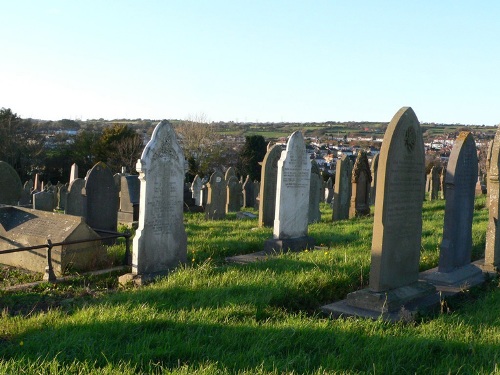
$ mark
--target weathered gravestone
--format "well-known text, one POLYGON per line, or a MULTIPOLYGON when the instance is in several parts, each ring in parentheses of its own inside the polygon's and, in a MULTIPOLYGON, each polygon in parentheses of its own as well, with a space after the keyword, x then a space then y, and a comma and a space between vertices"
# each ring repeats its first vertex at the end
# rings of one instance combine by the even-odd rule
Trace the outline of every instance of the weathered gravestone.
POLYGON ((235 169, 233 167, 229 167, 226 171, 224 177, 226 181, 228 181, 230 177, 237 177, 236 174, 235 169))
MULTIPOLYGON (((139 221, 137 232, 133 240, 132 271, 132 277, 139 281, 145 281, 154 275, 164 273, 182 263, 186 263, 187 251, 187 238, 183 221, 183 200, 184 158, 183 153, 171 124, 164 119, 155 128, 151 139, 146 146, 135 168, 139 172, 140 188, 139 221)), ((124 279, 131 278, 128 274, 124 279)))
POLYGON ((85 185, 85 180, 81 178, 75 178, 70 184, 68 188, 68 193, 66 198, 66 202, 65 213, 69 215, 84 216, 85 209, 84 202, 84 198, 82 194, 82 191, 85 185))
POLYGON ((66 185, 61 185, 58 189, 57 194, 58 200, 57 198, 58 206, 57 208, 61 210, 65 210, 65 208, 67 200, 68 188, 68 184, 64 184, 66 185))
POLYGON ((325 199, 326 203, 331 204, 332 202, 333 197, 334 193, 333 186, 333 181, 332 177, 329 177, 326 183, 325 199))
POLYGON ((321 214, 319 206, 321 199, 322 185, 323 179, 322 179, 319 167, 316 161, 312 160, 311 163, 310 189, 309 198, 308 223, 313 223, 321 221, 321 214))
POLYGON ((349 218, 352 218, 362 216, 366 216, 370 214, 370 204, 369 200, 370 184, 372 180, 370 168, 366 151, 360 150, 357 155, 356 161, 353 168, 351 181, 352 183, 352 191, 349 212, 349 218))
POLYGON ((197 206, 201 206, 201 188, 202 190, 203 183, 201 179, 198 175, 196 175, 191 185, 191 190, 193 199, 195 200, 195 205, 197 206))
POLYGON ((262 162, 261 177, 259 200, 259 227, 272 227, 274 224, 276 201, 277 175, 278 171, 278 161, 281 155, 282 149, 280 145, 274 145, 269 148, 262 162))
POLYGON ((344 154, 337 162, 333 202, 333 212, 332 217, 333 221, 348 219, 349 215, 349 206, 351 195, 351 174, 352 174, 350 158, 344 154))
POLYGON ((21 197, 22 191, 22 184, 18 174, 7 162, 0 161, 0 204, 13 205, 17 205, 21 197))
POLYGON ((33 209, 38 210, 52 212, 56 206, 55 202, 54 195, 51 191, 44 191, 36 193, 33 196, 33 209))
POLYGON ((256 180, 254 182, 254 204, 253 208, 257 210, 259 209, 260 191, 260 182, 256 180))
POLYGON ((442 168, 441 170, 440 177, 440 186, 439 191, 440 189, 440 196, 439 194, 440 199, 446 199, 446 182, 445 184, 446 176, 446 168, 442 168))
POLYGON ((254 184, 249 175, 248 175, 242 187, 243 195, 243 207, 252 207, 252 209, 255 205, 255 201, 254 184))
POLYGON ((281 157, 278 162, 278 170, 277 183, 275 216, 273 234, 273 239, 267 240, 264 245, 264 250, 269 253, 283 251, 297 251, 314 247, 314 240, 308 236, 308 217, 311 165, 310 160, 306 153, 304 138, 301 132, 297 131, 292 134, 287 143, 286 150, 282 152, 281 157))
POLYGON ((370 205, 374 205, 375 204, 376 196, 376 192, 377 176, 378 166, 379 154, 377 154, 373 157, 370 168, 372 179, 370 187, 370 205))
POLYGON ((118 195, 112 172, 103 162, 98 162, 87 174, 84 190, 82 188, 82 194, 84 198, 86 208, 84 211, 87 224, 91 227, 96 230, 116 231, 117 227, 118 195))
POLYGON ((236 175, 227 175, 226 184, 226 189, 227 193, 226 204, 226 212, 238 212, 241 208, 240 202, 241 202, 240 197, 242 193, 242 188, 236 175))
POLYGON ((500 194, 499 176, 500 164, 500 125, 496 132, 492 147, 490 166, 488 176, 489 200, 488 204, 489 210, 489 220, 486 235, 486 243, 484 264, 481 266, 485 272, 496 272, 500 267, 500 243, 499 222, 500 202, 499 198, 500 194))
POLYGON ((70 183, 78 178, 78 165, 75 163, 73 163, 71 167, 69 182, 70 183))
POLYGON ((215 171, 211 176, 209 181, 207 184, 208 193, 207 191, 207 205, 205 209, 205 215, 206 219, 217 220, 224 219, 226 210, 226 199, 227 195, 226 184, 224 176, 220 171, 215 171))
POLYGON ((118 222, 125 224, 131 224, 138 221, 139 215, 140 186, 139 175, 127 175, 125 176, 121 176, 120 193, 119 192, 120 200, 120 204, 118 214, 118 222))
POLYGON ((493 145, 494 141, 493 140, 488 143, 488 149, 485 163, 486 175, 486 191, 488 196, 487 198, 487 202, 489 202, 489 178, 488 178, 492 155, 493 145))
MULTIPOLYGON (((47 212, 25 208, 4 206, 0 208, 0 249, 6 250, 47 244, 47 238, 55 244, 65 242, 95 239, 100 237, 84 222, 83 218, 67 215, 47 212)), ((69 268, 81 271, 96 270, 105 256, 105 254, 99 241, 75 244, 54 246, 51 253, 53 269, 56 275, 60 275, 69 268)), ((44 272, 47 265, 47 248, 25 251, 0 255, 0 263, 7 264, 38 272, 44 272)))
POLYGON ((397 319, 403 306, 412 313, 418 303, 428 296, 437 302, 435 289, 431 284, 419 280, 419 262, 421 247, 422 221, 422 197, 425 189, 424 168, 424 145, 418 120, 411 107, 404 107, 398 111, 389 124, 385 134, 380 153, 372 246, 369 288, 348 294, 347 299, 321 308, 328 313, 375 317, 382 316, 388 319, 397 319))
POLYGON ((440 178, 441 168, 436 166, 433 166, 429 174, 430 176, 429 196, 429 200, 436 200, 439 198, 439 194, 440 178))
POLYGON ((471 263, 472 241, 472 224, 474 209, 475 185, 477 174, 477 153, 473 135, 469 132, 461 132, 456 139, 451 153, 446 171, 446 179, 445 179, 447 195, 445 210, 443 237, 441 245, 438 269, 431 270, 425 273, 425 279, 437 285, 451 285, 458 287, 464 285, 473 286, 483 281, 482 271, 476 266, 471 263))

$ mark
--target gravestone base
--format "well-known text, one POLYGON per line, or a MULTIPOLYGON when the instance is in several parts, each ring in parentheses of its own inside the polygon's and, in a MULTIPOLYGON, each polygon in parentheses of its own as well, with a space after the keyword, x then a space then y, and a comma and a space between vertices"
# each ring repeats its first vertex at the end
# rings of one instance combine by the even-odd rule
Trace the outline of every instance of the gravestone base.
POLYGON ((152 282, 159 277, 165 276, 169 273, 167 272, 160 272, 145 274, 141 274, 129 273, 122 275, 118 277, 118 281, 119 285, 123 285, 124 286, 130 283, 136 286, 141 286, 146 285, 152 282))
POLYGON ((377 319, 381 317, 383 320, 394 321, 402 320, 413 317, 417 312, 438 304, 439 302, 439 295, 433 285, 423 281, 418 281, 412 284, 384 292, 374 292, 368 288, 347 294, 347 299, 320 307, 324 313, 335 317, 346 316, 353 316, 377 319))
POLYGON ((303 236, 303 237, 284 239, 270 239, 265 241, 264 246, 264 251, 268 254, 274 253, 289 252, 296 252, 308 249, 314 249, 315 242, 313 238, 309 236, 303 236))
POLYGON ((424 272, 422 272, 420 276, 425 280, 435 285, 439 290, 441 285, 442 286, 455 289, 458 291, 481 284, 485 281, 485 279, 482 270, 477 266, 473 264, 469 264, 450 272, 439 272, 437 267, 424 272))
POLYGON ((474 263, 485 273, 487 273, 493 276, 498 274, 499 268, 500 267, 493 265, 495 264, 485 264, 485 261, 486 260, 482 259, 474 263))

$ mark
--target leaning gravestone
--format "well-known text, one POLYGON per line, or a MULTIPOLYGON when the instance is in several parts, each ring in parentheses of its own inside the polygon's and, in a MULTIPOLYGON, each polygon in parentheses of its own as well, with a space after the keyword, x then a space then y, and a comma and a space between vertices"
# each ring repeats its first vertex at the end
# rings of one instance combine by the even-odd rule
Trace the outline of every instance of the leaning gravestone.
POLYGON ((342 154, 341 159, 337 161, 335 181, 333 203, 333 209, 332 220, 334 221, 348 219, 349 215, 349 208, 351 193, 351 175, 352 173, 350 160, 348 156, 342 154))
POLYGON ((312 159, 311 164, 310 188, 309 199, 308 223, 321 222, 321 214, 319 206, 321 200, 322 184, 323 181, 318 164, 312 159))
POLYGON ((13 205, 17 205, 21 197, 22 191, 22 184, 20 179, 16 171, 7 162, 0 161, 0 204, 13 205))
POLYGON ((419 280, 419 263, 421 247, 422 221, 422 198, 425 187, 424 171, 425 165, 425 154, 422 134, 418 120, 412 109, 408 107, 404 107, 398 111, 389 124, 385 134, 380 153, 372 246, 369 288, 350 293, 345 300, 322 307, 323 311, 329 313, 375 317, 382 316, 389 319, 398 319, 402 307, 411 312, 428 296, 436 302, 435 288, 430 284, 419 280))
POLYGON ((35 193, 33 196, 33 209, 38 210, 52 212, 56 206, 55 202, 54 195, 52 192, 48 191, 43 191, 41 192, 35 193))
POLYGON ((89 226, 96 230, 117 231, 118 194, 112 172, 103 162, 98 162, 87 174, 84 188, 81 193, 84 197, 86 209, 84 210, 86 221, 89 226))
POLYGON ((126 275, 124 279, 132 278, 139 282, 146 281, 156 274, 164 273, 182 263, 186 263, 187 253, 187 238, 183 221, 183 203, 184 159, 183 153, 171 124, 163 119, 155 128, 151 139, 146 146, 135 168, 139 172, 140 188, 139 221, 137 232, 133 240, 132 275, 126 275))
POLYGON ((357 156, 353 169, 351 183, 352 181, 352 191, 349 212, 349 218, 352 218, 362 216, 366 216, 370 214, 370 204, 369 200, 370 184, 372 180, 370 168, 366 151, 359 150, 357 156))
POLYGON ((82 193, 82 191, 85 185, 85 180, 81 178, 75 178, 70 184, 68 188, 68 194, 67 192, 66 202, 65 213, 69 215, 84 216, 84 199, 82 193))
POLYGON ((236 212, 240 211, 241 207, 240 202, 240 196, 242 193, 242 188, 236 175, 232 174, 228 175, 226 172, 227 179, 226 182, 227 188, 226 209, 226 213, 231 212, 236 212))
POLYGON ((281 155, 282 149, 280 145, 274 145, 269 148, 262 162, 261 177, 259 200, 259 227, 272 227, 274 224, 276 201, 277 175, 278 171, 278 161, 281 155))
POLYGON ((472 241, 472 224, 474 209, 475 186, 477 174, 477 153, 475 143, 471 132, 461 132, 455 141, 448 163, 445 180, 447 195, 445 210, 443 237, 441 245, 438 269, 425 272, 425 279, 434 284, 441 285, 451 285, 457 288, 465 284, 472 286, 483 281, 482 271, 476 266, 471 263, 472 241))
POLYGON ((372 181, 370 187, 370 205, 375 205, 376 193, 377 174, 378 166, 379 154, 377 154, 373 157, 370 168, 372 179, 372 181))
POLYGON ((500 125, 496 132, 492 147, 489 171, 487 179, 489 192, 489 199, 488 203, 489 211, 489 220, 486 235, 486 243, 484 264, 481 266, 485 272, 496 272, 500 267, 500 243, 499 222, 500 202, 499 198, 500 194, 499 176, 500 166, 500 125))
POLYGON ((278 168, 275 215, 273 234, 273 239, 267 240, 264 245, 264 250, 270 253, 282 251, 297 251, 314 247, 314 240, 308 236, 308 217, 311 165, 309 157, 307 156, 304 139, 301 132, 297 131, 292 134, 288 140, 286 150, 282 152, 281 157, 278 162, 278 168))
POLYGON ((226 184, 224 176, 220 171, 217 171, 212 174, 208 183, 207 184, 208 191, 207 196, 207 206, 205 212, 206 219, 217 220, 224 219, 226 210, 226 196, 227 198, 226 184))

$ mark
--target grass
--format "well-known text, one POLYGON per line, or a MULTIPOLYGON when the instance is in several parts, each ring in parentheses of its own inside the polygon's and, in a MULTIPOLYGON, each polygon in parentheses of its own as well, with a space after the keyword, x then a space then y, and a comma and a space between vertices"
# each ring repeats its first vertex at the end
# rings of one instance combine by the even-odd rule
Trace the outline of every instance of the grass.
MULTIPOLYGON (((0 292, 2 314, 0 328, 0 373, 36 374, 40 373, 118 374, 155 373, 196 374, 289 374, 428 373, 500 373, 500 313, 500 290, 497 278, 482 287, 466 291, 460 297, 446 302, 447 312, 423 315, 412 322, 395 324, 357 319, 330 320, 318 313, 318 306, 343 298, 349 292, 366 286, 368 281, 373 217, 331 222, 331 213, 327 205, 322 205, 322 222, 310 225, 309 232, 322 250, 280 255, 261 262, 245 265, 229 265, 223 262, 226 256, 261 250, 263 241, 271 236, 271 228, 256 228, 257 220, 237 220, 233 213, 224 221, 206 222, 200 214, 185 214, 190 263, 147 287, 118 289, 115 276, 90 279, 81 277, 67 284, 43 284, 32 290, 14 293, 0 292)), ((437 265, 443 221, 444 201, 424 202, 421 268, 426 269, 437 265)), ((474 258, 482 257, 488 214, 482 197, 477 200, 473 226, 474 258)))

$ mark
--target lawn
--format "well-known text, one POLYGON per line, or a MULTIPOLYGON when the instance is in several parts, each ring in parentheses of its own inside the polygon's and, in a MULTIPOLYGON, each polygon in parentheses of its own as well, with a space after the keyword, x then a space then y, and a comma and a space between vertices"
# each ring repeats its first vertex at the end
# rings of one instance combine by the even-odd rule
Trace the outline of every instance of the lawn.
MULTIPOLYGON (((94 374, 170 373, 179 374, 280 374, 284 373, 337 374, 371 373, 375 374, 500 373, 500 292, 498 279, 492 279, 483 287, 465 291, 459 297, 446 301, 434 312, 420 315, 413 321, 395 324, 354 318, 333 320, 319 313, 319 306, 344 298, 347 293, 368 285, 373 217, 331 222, 331 211, 327 205, 322 205, 322 221, 309 226, 309 234, 317 240, 318 250, 282 255, 257 263, 245 265, 228 264, 223 261, 226 256, 261 250, 263 242, 271 236, 271 228, 256 228, 257 220, 238 220, 233 213, 224 221, 206 222, 201 214, 185 214, 189 264, 179 267, 169 275, 148 286, 117 288, 116 275, 97 277, 78 277, 71 282, 54 285, 45 284, 20 292, 1 292, 2 322, 0 326, 0 372, 11 374, 67 373, 94 374)), ((437 266, 443 221, 444 201, 424 202, 421 270, 437 266)), ((483 196, 476 200, 473 230, 473 258, 481 258, 484 247, 488 213, 483 196)))

